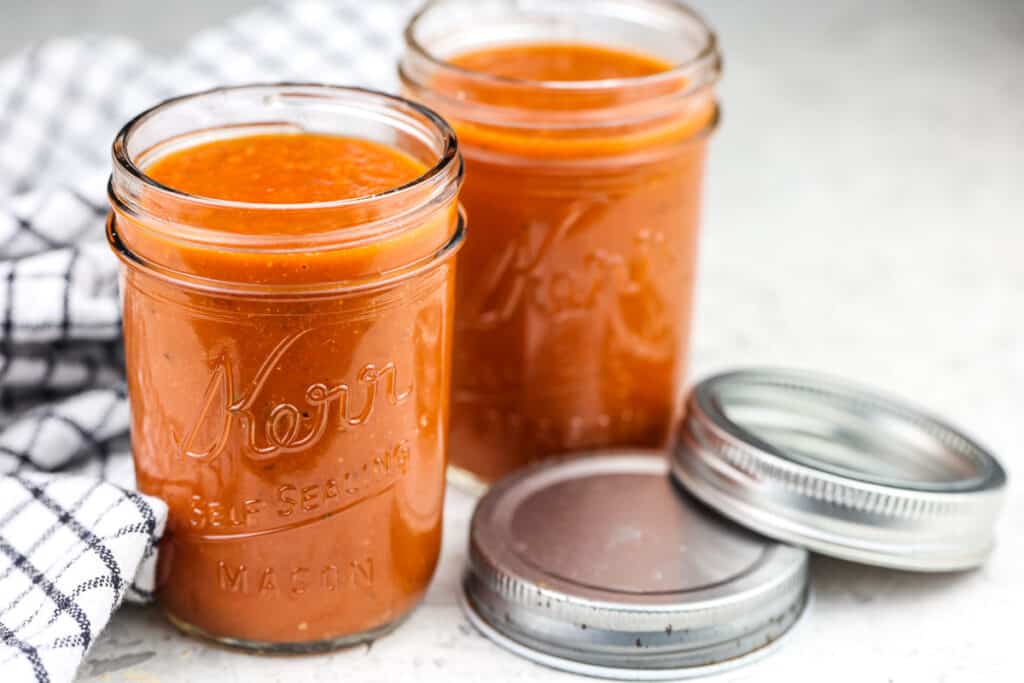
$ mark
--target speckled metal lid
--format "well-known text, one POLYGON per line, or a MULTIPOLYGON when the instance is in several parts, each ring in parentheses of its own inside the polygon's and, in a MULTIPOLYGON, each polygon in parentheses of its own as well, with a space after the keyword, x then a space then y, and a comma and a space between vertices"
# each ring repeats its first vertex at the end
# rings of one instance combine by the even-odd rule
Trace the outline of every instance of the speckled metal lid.
POLYGON ((790 629, 804 609, 807 596, 807 552, 768 540, 724 519, 691 498, 671 481, 665 457, 643 452, 618 452, 550 463, 523 471, 497 483, 479 502, 471 525, 469 565, 463 583, 464 606, 471 621, 498 644, 541 663, 582 674, 637 680, 679 678, 729 669, 765 652, 790 629))
POLYGON ((906 570, 943 571, 966 569, 982 564, 993 546, 993 528, 1005 494, 1006 476, 998 461, 984 448, 942 420, 891 398, 832 377, 797 371, 760 369, 735 371, 713 376, 697 384, 690 394, 673 461, 673 474, 692 495, 739 523, 775 539, 848 560, 906 570))

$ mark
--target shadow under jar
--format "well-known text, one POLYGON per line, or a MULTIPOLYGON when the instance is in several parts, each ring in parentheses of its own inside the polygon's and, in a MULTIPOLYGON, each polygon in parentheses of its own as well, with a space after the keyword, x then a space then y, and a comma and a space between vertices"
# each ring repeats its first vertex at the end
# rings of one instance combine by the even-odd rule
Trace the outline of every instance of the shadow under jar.
POLYGON ((406 50, 399 69, 405 94, 440 112, 456 129, 467 167, 461 198, 475 232, 459 259, 450 456, 455 477, 491 481, 536 459, 600 447, 665 447, 681 410, 694 283, 699 209, 706 142, 718 119, 714 87, 721 69, 715 36, 697 15, 677 3, 664 0, 434 0, 412 19, 406 30, 406 50))
POLYGON ((462 170, 452 130, 429 110, 399 98, 359 89, 289 85, 228 88, 171 100, 138 116, 115 138, 108 239, 121 260, 125 341, 135 463, 140 490, 168 502, 170 523, 160 550, 158 596, 172 621, 182 629, 233 645, 268 651, 312 651, 360 642, 389 631, 419 602, 431 578, 439 555, 449 398, 455 254, 464 236, 456 200, 462 170))

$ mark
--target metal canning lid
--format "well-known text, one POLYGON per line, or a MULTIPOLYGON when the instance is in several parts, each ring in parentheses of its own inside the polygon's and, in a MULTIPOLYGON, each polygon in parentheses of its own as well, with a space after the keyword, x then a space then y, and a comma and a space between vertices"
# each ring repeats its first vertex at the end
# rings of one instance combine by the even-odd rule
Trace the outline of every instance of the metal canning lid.
POLYGON ((463 581, 463 603, 470 621, 500 645, 543 664, 578 673, 635 680, 659 680, 715 672, 741 664, 766 651, 796 622, 807 600, 807 551, 766 539, 728 521, 694 500, 672 483, 666 457, 641 450, 588 456, 536 466, 499 481, 479 502, 471 524, 468 568, 463 581))
POLYGON ((673 460, 673 474, 688 491, 733 520, 780 541, 801 545, 821 553, 861 563, 918 571, 949 571, 971 568, 983 563, 993 547, 993 527, 1004 497, 1007 476, 998 461, 985 449, 947 423, 903 403, 831 377, 796 371, 758 369, 729 372, 705 379, 691 391, 673 460))

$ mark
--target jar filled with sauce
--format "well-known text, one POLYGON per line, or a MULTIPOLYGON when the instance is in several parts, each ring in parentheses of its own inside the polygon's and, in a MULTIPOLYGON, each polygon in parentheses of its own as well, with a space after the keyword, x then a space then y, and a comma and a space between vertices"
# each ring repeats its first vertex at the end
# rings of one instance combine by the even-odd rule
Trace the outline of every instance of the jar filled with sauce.
POLYGON ((159 562, 158 596, 172 621, 184 630, 240 647, 302 653, 371 639, 393 628, 421 600, 439 555, 446 456, 455 264, 464 229, 455 200, 463 172, 453 132, 426 108, 393 96, 358 89, 288 85, 227 88, 171 100, 141 114, 121 131, 115 142, 108 240, 121 260, 125 345, 134 455, 139 489, 166 501, 171 512, 159 562))
POLYGON ((399 69, 405 94, 440 112, 456 129, 467 168, 461 199, 475 232, 459 259, 450 456, 454 473, 489 482, 535 459, 601 447, 665 447, 681 411, 693 295, 702 176, 706 143, 718 119, 714 88, 721 69, 715 36, 695 13, 669 0, 484 0, 433 0, 412 19, 406 30, 406 50, 399 69))

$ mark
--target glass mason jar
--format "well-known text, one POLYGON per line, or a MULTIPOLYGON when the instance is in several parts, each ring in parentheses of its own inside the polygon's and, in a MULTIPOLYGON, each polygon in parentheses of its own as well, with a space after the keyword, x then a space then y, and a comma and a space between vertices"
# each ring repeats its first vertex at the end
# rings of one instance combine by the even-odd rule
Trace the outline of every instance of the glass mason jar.
POLYGON ((439 117, 418 104, 371 91, 327 86, 282 85, 227 88, 170 100, 136 117, 115 140, 108 239, 121 261, 125 343, 134 453, 139 489, 169 503, 169 529, 160 550, 158 596, 171 619, 184 630, 238 646, 271 651, 311 651, 354 643, 387 632, 417 604, 431 579, 439 555, 446 455, 455 260, 465 230, 455 200, 463 172, 453 133, 439 117), (304 204, 245 203, 185 194, 155 182, 144 170, 170 152, 233 136, 296 132, 347 135, 385 144, 421 162, 430 170, 409 184, 363 198, 304 204))
MULTIPOLYGON (((706 143, 718 120, 715 88, 721 65, 715 36, 699 17, 678 3, 663 0, 433 0, 410 21, 399 72, 405 94, 440 112, 457 131, 467 176, 460 198, 475 231, 460 259, 461 278, 457 284, 450 460, 461 471, 488 482, 540 457, 604 447, 664 447, 681 411, 693 295, 702 176, 706 143), (659 73, 592 80, 539 80, 469 68, 457 58, 494 48, 527 48, 556 44, 580 45, 644 55, 666 65, 659 73)), ((503 67, 514 61, 507 57, 491 60, 503 67)))

